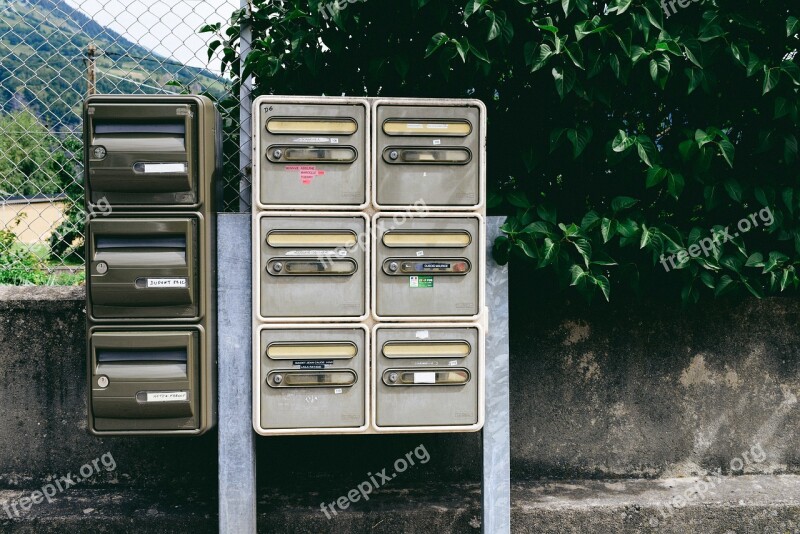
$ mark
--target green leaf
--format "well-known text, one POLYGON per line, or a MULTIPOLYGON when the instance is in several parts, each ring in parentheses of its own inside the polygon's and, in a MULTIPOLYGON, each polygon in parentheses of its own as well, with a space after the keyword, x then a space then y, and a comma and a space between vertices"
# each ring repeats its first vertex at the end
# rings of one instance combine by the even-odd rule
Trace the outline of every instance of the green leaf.
POLYGON ((763 85, 763 90, 762 94, 766 94, 776 87, 780 80, 780 69, 776 68, 769 68, 765 65, 764 67, 765 77, 763 85))
POLYGON ((795 16, 791 16, 787 18, 786 25, 786 33, 787 37, 791 37, 797 33, 800 26, 800 22, 795 16))
POLYGON ((640 249, 645 248, 652 240, 652 235, 650 231, 645 224, 642 224, 642 233, 640 241, 640 249))
POLYGON ((534 42, 526 43, 524 51, 526 64, 530 66, 532 72, 538 70, 545 65, 547 61, 553 54, 552 48, 547 43, 543 43, 537 46, 534 42))
POLYGON ((537 258, 538 256, 536 252, 530 245, 520 239, 517 244, 521 250, 525 253, 525 255, 531 258, 537 258))
POLYGON ((599 275, 591 277, 595 283, 601 290, 606 300, 610 303, 610 296, 611 288, 610 283, 607 277, 603 275, 599 275))
POLYGON ((537 213, 539 217, 543 220, 555 225, 556 224, 557 216, 556 208, 548 203, 541 203, 537 208, 537 213))
POLYGON ((601 222, 601 235, 605 244, 616 235, 618 222, 615 220, 611 220, 607 218, 603 218, 601 222))
POLYGON ((524 227, 521 232, 531 234, 539 234, 548 236, 552 235, 552 233, 546 222, 540 221, 536 221, 524 227))
POLYGON ((558 248, 558 244, 549 238, 545 238, 544 243, 544 250, 543 248, 544 256, 544 260, 545 264, 550 263, 557 256, 559 247, 558 248))
POLYGON ((724 186, 729 195, 735 202, 740 203, 742 202, 742 188, 736 179, 732 178, 724 181, 724 186))
POLYGON ((657 150, 651 139, 645 135, 640 135, 636 137, 637 152, 640 158, 648 167, 652 167, 655 163, 657 152, 657 150))
POLYGON ((655 186, 659 184, 667 176, 668 170, 660 166, 655 166, 648 169, 646 181, 646 188, 650 188, 655 186))
POLYGON ((565 47, 567 54, 575 66, 583 70, 585 70, 583 63, 584 59, 583 53, 580 47, 577 43, 568 43, 565 47))
POLYGON ((464 22, 468 19, 475 13, 479 11, 483 6, 486 0, 468 0, 468 1, 464 9, 464 22))
POLYGON ((619 130, 617 135, 612 142, 612 150, 615 152, 624 152, 636 143, 636 137, 628 136, 623 130, 619 130))
POLYGON ((594 228, 599 222, 600 218, 596 211, 592 210, 587 213, 583 218, 581 224, 581 229, 584 233, 594 228))
POLYGON ((681 194, 684 188, 685 182, 684 178, 682 174, 678 173, 669 172, 667 178, 667 190, 670 195, 677 200, 681 194))
POLYGON ((621 15, 629 8, 632 3, 632 0, 615 0, 614 4, 614 8, 617 14, 617 15, 621 15))
POLYGON ((638 203, 638 200, 630 197, 623 196, 619 196, 612 199, 611 206, 612 210, 615 214, 623 209, 627 209, 633 206, 638 203))
POLYGON ((580 128, 580 131, 573 129, 567 130, 567 137, 572 145, 573 147, 573 158, 577 159, 584 150, 592 138, 593 132, 592 128, 588 126, 580 128))
POLYGON ((519 208, 526 209, 530 208, 531 206, 526 194, 520 191, 512 191, 506 195, 508 202, 512 205, 519 208))
POLYGON ((760 268, 764 266, 764 263, 762 254, 758 252, 751 254, 748 258, 745 263, 745 267, 758 267, 760 268))
POLYGON ((432 54, 446 43, 447 43, 449 39, 447 35, 443 32, 439 32, 432 37, 430 42, 426 50, 425 57, 426 58, 432 55, 432 54))
POLYGON ((575 5, 575 0, 562 0, 562 8, 566 16, 569 16, 575 5))
POLYGON ((570 92, 574 87, 576 76, 574 70, 568 67, 566 68, 559 66, 552 68, 552 74, 555 81, 556 89, 562 101, 566 94, 570 92))
POLYGON ((590 244, 588 240, 584 239, 576 239, 573 243, 579 253, 582 257, 588 270, 590 262, 592 253, 592 249, 590 244))
POLYGON ((720 279, 716 286, 714 290, 715 297, 718 297, 729 291, 733 288, 734 280, 728 275, 723 275, 720 279))
POLYGON ((728 140, 724 139, 719 142, 719 146, 722 154, 728 164, 732 169, 734 159, 735 149, 734 145, 728 140))
POLYGON ((687 90, 687 94, 691 94, 693 92, 701 85, 705 78, 705 74, 702 70, 690 68, 683 70, 689 79, 689 84, 687 90))
POLYGON ((576 286, 587 276, 587 272, 583 270, 582 266, 575 264, 570 268, 571 278, 571 286, 576 286))
POLYGON ((686 41, 684 45, 683 51, 687 58, 694 64, 701 69, 703 69, 703 65, 700 59, 702 56, 702 45, 697 41, 686 41))
POLYGON ((507 236, 500 236, 495 239, 492 250, 495 261, 502 266, 508 263, 509 255, 511 243, 507 236))

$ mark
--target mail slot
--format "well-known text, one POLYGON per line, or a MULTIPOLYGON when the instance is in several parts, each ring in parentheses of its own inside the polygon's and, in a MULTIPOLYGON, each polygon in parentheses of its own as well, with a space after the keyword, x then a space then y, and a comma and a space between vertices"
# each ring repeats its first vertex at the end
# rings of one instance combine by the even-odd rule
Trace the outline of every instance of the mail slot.
POLYGON ((360 320, 367 316, 367 293, 366 289, 368 248, 367 218, 360 214, 336 214, 304 215, 283 213, 259 216, 258 256, 260 257, 258 270, 260 314, 262 320, 273 321, 288 319, 306 321, 335 319, 340 320, 360 320))
POLYGON ((264 96, 256 99, 254 103, 256 122, 254 141, 256 147, 255 170, 258 207, 262 209, 342 209, 363 208, 367 203, 367 169, 370 151, 367 141, 369 125, 369 106, 364 99, 283 97, 264 96))
POLYGON ((374 218, 375 234, 375 250, 373 307, 376 318, 380 320, 412 320, 416 318, 441 319, 446 317, 452 320, 473 319, 479 315, 482 308, 483 250, 483 221, 479 215, 420 217, 410 217, 404 214, 393 215, 379 214, 374 218))
POLYGON ((111 319, 197 319, 203 315, 202 304, 207 297, 200 289, 200 276, 211 276, 212 271, 209 265, 200 270, 198 243, 203 231, 199 216, 173 218, 165 217, 134 217, 93 219, 89 224, 88 239, 88 314, 96 320, 111 319))
POLYGON ((372 354, 374 373, 374 423, 378 431, 389 432, 393 431, 478 430, 483 424, 483 394, 484 390, 483 365, 484 336, 482 328, 477 323, 460 326, 418 323, 407 325, 377 325, 373 330, 372 354))
POLYGON ((194 95, 97 95, 87 98, 84 108, 84 143, 88 206, 103 200, 117 209, 158 207, 163 208, 195 208, 211 200, 215 179, 220 169, 221 129, 218 115, 210 98, 194 95))
POLYGON ((258 341, 253 363, 256 398, 254 409, 254 427, 259 434, 340 433, 363 431, 368 425, 367 327, 359 325, 263 325, 258 330, 258 341))
POLYGON ((167 328, 152 326, 144 326, 134 328, 96 327, 89 330, 89 427, 94 434, 115 433, 147 433, 160 431, 194 434, 202 433, 213 424, 212 400, 213 374, 209 366, 208 341, 202 328, 167 328))
POLYGON ((485 178, 485 106, 478 100, 452 100, 448 101, 397 99, 379 99, 374 102, 373 107, 375 145, 373 197, 377 208, 385 209, 424 204, 431 209, 452 210, 474 209, 483 205, 485 178))

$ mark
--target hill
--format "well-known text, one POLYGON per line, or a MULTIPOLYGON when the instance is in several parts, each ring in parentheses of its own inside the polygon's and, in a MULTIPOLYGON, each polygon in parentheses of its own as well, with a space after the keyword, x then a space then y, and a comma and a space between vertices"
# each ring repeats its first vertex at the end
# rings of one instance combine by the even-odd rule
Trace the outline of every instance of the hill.
POLYGON ((160 87, 173 80, 190 87, 195 92, 205 91, 219 96, 224 90, 224 80, 206 70, 182 65, 157 55, 148 49, 127 40, 115 32, 97 23, 62 0, 0 0, 0 111, 7 113, 25 107, 29 108, 53 131, 73 130, 80 124, 80 106, 87 89, 85 61, 88 44, 93 41, 104 54, 96 60, 98 70, 133 82, 105 76, 98 76, 97 88, 100 93, 121 92, 158 92, 145 88, 141 84, 160 87))

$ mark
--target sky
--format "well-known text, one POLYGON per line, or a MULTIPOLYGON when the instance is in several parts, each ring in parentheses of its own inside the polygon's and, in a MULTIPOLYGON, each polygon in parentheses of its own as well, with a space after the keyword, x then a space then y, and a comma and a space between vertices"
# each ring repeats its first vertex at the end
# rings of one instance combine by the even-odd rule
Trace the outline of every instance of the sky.
POLYGON ((117 32, 128 39, 154 51, 163 56, 171 58, 185 64, 200 67, 207 67, 213 72, 218 73, 218 61, 213 59, 209 65, 205 44, 211 39, 209 34, 199 34, 198 30, 203 24, 227 21, 233 11, 239 7, 241 0, 67 0, 68 4, 83 12, 99 23, 117 32))

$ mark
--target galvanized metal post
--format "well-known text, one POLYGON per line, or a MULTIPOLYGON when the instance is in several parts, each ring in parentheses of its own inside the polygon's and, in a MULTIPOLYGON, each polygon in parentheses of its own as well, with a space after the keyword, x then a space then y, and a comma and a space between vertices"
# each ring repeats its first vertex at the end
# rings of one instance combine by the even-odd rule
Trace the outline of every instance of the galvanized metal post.
MULTIPOLYGON (((257 534, 256 496, 256 466, 255 441, 251 420, 251 302, 252 294, 250 285, 252 264, 250 215, 251 195, 251 98, 252 82, 249 77, 241 82, 239 97, 239 208, 240 214, 220 214, 218 220, 218 372, 219 424, 218 436, 219 502, 219 533, 224 534, 257 534)), ((242 67, 251 48, 252 33, 246 17, 240 30, 240 57, 242 67)), ((240 6, 250 14, 250 0, 241 0, 240 6)))
POLYGON ((486 304, 489 310, 489 325, 486 343, 486 417, 483 431, 482 530, 488 534, 510 534, 510 417, 509 376, 509 281, 508 266, 498 266, 491 258, 492 243, 499 234, 504 217, 487 217, 487 249, 486 304))
POLYGON ((219 533, 224 534, 256 534, 256 463, 254 434, 251 424, 251 291, 249 281, 251 277, 250 214, 218 214, 218 405, 219 533))

